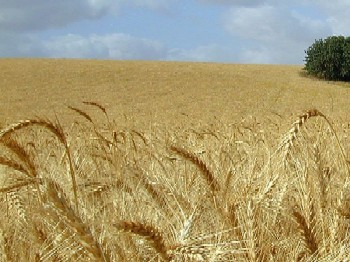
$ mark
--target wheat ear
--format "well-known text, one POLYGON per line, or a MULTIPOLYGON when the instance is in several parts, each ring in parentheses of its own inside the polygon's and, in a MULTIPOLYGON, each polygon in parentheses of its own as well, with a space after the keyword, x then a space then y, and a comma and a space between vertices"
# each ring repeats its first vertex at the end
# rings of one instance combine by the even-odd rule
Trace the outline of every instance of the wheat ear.
POLYGON ((93 123, 93 121, 91 117, 85 112, 77 108, 70 106, 68 106, 68 108, 76 112, 80 115, 86 119, 90 122, 93 123))
POLYGON ((285 145, 287 150, 293 146, 293 142, 294 142, 301 128, 305 123, 305 122, 309 120, 310 118, 319 116, 325 118, 326 118, 321 112, 316 109, 311 109, 302 114, 303 115, 299 115, 298 120, 294 122, 292 127, 287 134, 283 144, 284 147, 285 145))
POLYGON ((7 137, 6 139, 2 139, 1 142, 4 146, 10 150, 16 157, 21 160, 21 162, 25 164, 28 169, 27 174, 29 176, 36 177, 37 175, 36 169, 34 164, 30 156, 26 151, 16 140, 11 138, 12 137, 7 137))
POLYGON ((102 111, 105 116, 107 121, 110 128, 111 130, 112 128, 112 126, 109 118, 107 112, 106 108, 100 104, 96 102, 90 101, 83 101, 83 104, 92 106, 96 107, 100 110, 102 111))
POLYGON ((165 245, 163 237, 159 230, 154 227, 150 225, 146 225, 138 222, 128 221, 122 221, 114 225, 120 230, 121 230, 132 233, 136 235, 141 236, 147 239, 150 244, 156 251, 162 259, 164 261, 171 261, 171 256, 167 253, 167 249, 165 245))
POLYGON ((348 175, 350 175, 350 169, 349 162, 347 159, 344 149, 341 144, 338 136, 334 129, 334 128, 331 122, 323 113, 316 109, 310 109, 303 114, 299 116, 297 121, 293 123, 292 127, 287 134, 285 140, 284 138, 282 145, 278 148, 280 149, 284 147, 284 145, 287 151, 286 150, 287 154, 289 150, 293 145, 293 141, 294 142, 301 128, 310 118, 319 116, 323 118, 327 123, 333 134, 337 142, 337 144, 339 148, 344 161, 346 164, 348 175))
POLYGON ((12 169, 22 173, 29 177, 31 177, 31 175, 29 171, 23 166, 21 164, 14 161, 5 157, 0 156, 0 165, 6 166, 12 168, 12 169))
POLYGON ((203 176, 210 188, 212 192, 218 191, 220 190, 220 186, 214 175, 203 161, 193 154, 182 148, 171 146, 171 150, 175 152, 186 159, 190 161, 194 164, 200 169, 203 176))
POLYGON ((135 176, 138 178, 140 183, 145 189, 151 198, 157 203, 158 207, 160 207, 166 209, 168 205, 166 199, 157 189, 152 182, 150 182, 148 178, 142 173, 141 174, 142 170, 139 174, 139 172, 135 173, 135 176))
POLYGON ((293 216, 295 219, 298 225, 298 227, 303 237, 305 243, 310 253, 313 254, 318 250, 318 245, 316 239, 316 237, 313 230, 308 224, 304 216, 298 211, 294 210, 293 212, 293 216))
POLYGON ((86 105, 94 106, 98 108, 106 115, 107 115, 107 112, 105 107, 100 104, 96 102, 90 101, 83 101, 82 103, 86 105))

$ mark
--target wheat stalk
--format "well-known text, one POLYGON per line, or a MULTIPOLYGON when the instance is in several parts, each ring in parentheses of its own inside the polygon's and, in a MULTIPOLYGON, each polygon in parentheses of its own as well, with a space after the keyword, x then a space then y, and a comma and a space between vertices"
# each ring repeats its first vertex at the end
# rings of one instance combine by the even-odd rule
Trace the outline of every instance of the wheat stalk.
POLYGON ((8 126, 8 127, 1 130, 0 131, 0 139, 13 133, 21 129, 31 126, 39 126, 44 127, 49 130, 57 136, 62 143, 65 143, 64 134, 62 130, 57 126, 48 120, 34 119, 29 119, 27 120, 23 120, 8 126))
POLYGON ((26 180, 18 182, 12 185, 2 188, 0 188, 0 193, 4 193, 12 191, 16 189, 21 189, 19 188, 32 184, 37 183, 41 180, 33 179, 26 179, 26 180))
POLYGON ((78 200, 77 186, 75 174, 75 170, 69 146, 65 135, 62 128, 58 122, 57 126, 48 120, 41 120, 31 119, 29 120, 24 120, 8 126, 7 128, 0 130, 0 140, 2 140, 11 134, 21 129, 32 126, 40 126, 45 128, 54 134, 64 146, 68 158, 70 170, 70 175, 71 177, 74 196, 76 209, 78 209, 79 205, 78 200))
POLYGON ((7 203, 9 204, 9 208, 12 209, 14 209, 20 219, 21 220, 16 220, 19 222, 24 222, 24 224, 27 224, 28 219, 27 218, 27 212, 25 207, 23 203, 22 197, 20 195, 17 190, 14 189, 14 190, 6 192, 7 198, 7 203))
POLYGON ((6 261, 10 261, 7 255, 6 248, 6 243, 4 234, 2 229, 0 229, 0 261, 4 262, 6 261))
POLYGON ((74 233, 78 237, 80 245, 84 247, 84 249, 88 251, 90 256, 94 258, 97 261, 108 261, 108 257, 104 254, 100 245, 94 238, 89 228, 82 220, 78 214, 70 207, 68 199, 66 198, 62 188, 55 181, 48 179, 46 180, 47 190, 47 196, 52 209, 56 213, 58 217, 64 220, 64 221, 74 233))

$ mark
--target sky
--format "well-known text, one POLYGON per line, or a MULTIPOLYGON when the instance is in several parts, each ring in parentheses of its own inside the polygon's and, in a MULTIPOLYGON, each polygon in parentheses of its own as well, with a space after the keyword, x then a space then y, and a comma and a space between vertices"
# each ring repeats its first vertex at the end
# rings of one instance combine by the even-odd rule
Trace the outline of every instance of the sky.
POLYGON ((230 63, 295 64, 304 64, 305 51, 315 40, 333 35, 350 35, 350 17, 348 13, 350 6, 350 0, 215 0, 12 0, 0 0, 0 57, 31 57, 136 60, 189 61, 230 63))

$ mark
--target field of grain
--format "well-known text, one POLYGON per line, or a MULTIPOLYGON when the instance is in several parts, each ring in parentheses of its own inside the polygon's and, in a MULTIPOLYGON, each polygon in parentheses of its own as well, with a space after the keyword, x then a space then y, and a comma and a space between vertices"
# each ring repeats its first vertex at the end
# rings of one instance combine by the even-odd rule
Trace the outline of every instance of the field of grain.
POLYGON ((50 118, 58 114, 61 121, 75 117, 74 113, 67 109, 67 106, 81 106, 81 101, 94 101, 105 105, 112 118, 120 123, 143 127, 147 124, 154 122, 180 126, 191 126, 200 122, 212 122, 216 120, 226 123, 232 123, 244 116, 262 117, 274 115, 278 115, 291 121, 296 115, 310 108, 317 108, 331 117, 347 117, 350 107, 349 102, 350 90, 343 85, 310 79, 300 76, 302 66, 252 65, 238 65, 201 63, 102 61, 19 59, 0 59, 0 86, 1 90, 0 103, 0 123, 11 123, 16 120, 45 115, 50 118))
POLYGON ((0 64, 0 124, 0 207, 3 212, 0 222, 0 261, 350 261, 350 165, 350 125, 349 106, 350 91, 348 84, 322 81, 303 76, 301 66, 238 65, 199 63, 8 59, 1 59, 0 64))

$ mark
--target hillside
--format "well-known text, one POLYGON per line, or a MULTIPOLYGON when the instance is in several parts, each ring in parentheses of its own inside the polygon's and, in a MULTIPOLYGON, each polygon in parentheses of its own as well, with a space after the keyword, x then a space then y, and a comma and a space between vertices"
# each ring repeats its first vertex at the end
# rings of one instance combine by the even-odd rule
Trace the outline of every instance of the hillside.
POLYGON ((207 63, 185 63, 175 62, 115 61, 35 59, 0 59, 0 84, 1 88, 0 105, 0 122, 7 123, 35 116, 53 117, 56 113, 62 121, 68 120, 75 113, 68 109, 67 105, 81 107, 81 101, 94 101, 106 106, 113 119, 138 125, 154 122, 178 126, 202 122, 210 122, 215 119, 228 124, 243 116, 257 116, 278 115, 289 119, 307 109, 315 107, 325 114, 332 117, 345 117, 350 108, 350 90, 342 84, 330 83, 300 76, 302 66, 250 65, 239 65, 207 63))

